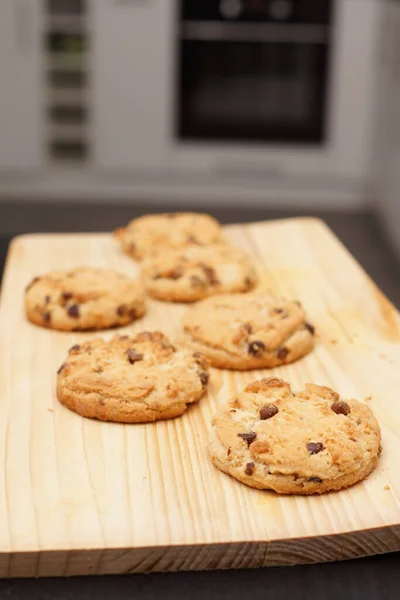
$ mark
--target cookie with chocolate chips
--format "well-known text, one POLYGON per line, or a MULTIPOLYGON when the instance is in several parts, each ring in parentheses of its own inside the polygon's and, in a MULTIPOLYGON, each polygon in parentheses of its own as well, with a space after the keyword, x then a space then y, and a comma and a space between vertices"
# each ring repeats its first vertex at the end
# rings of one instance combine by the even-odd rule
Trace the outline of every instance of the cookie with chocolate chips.
POLYGON ((217 297, 205 299, 187 310, 182 319, 185 342, 194 349, 203 352, 214 367, 242 370, 269 368, 292 362, 310 352, 314 344, 315 329, 307 320, 303 307, 296 301, 279 299, 265 292, 258 291, 247 294, 221 295, 217 297))
POLYGON ((284 494, 319 494, 347 487, 367 477, 376 466, 381 449, 381 436, 379 424, 368 406, 355 400, 342 400, 336 392, 329 388, 307 383, 304 390, 293 394, 289 384, 278 378, 266 378, 250 384, 214 416, 210 433, 209 451, 213 462, 217 468, 251 487, 272 490, 284 494))
POLYGON ((182 414, 190 404, 198 401, 205 392, 208 384, 208 361, 201 355, 175 345, 163 334, 158 332, 142 332, 135 337, 117 336, 108 341, 97 338, 72 347, 65 361, 59 368, 57 378, 57 396, 60 402, 81 416, 103 420, 124 423, 141 423, 176 417, 182 414))
POLYGON ((50 329, 69 331, 102 329, 126 325, 141 317, 145 313, 144 293, 142 285, 137 281, 111 270, 95 268, 78 268, 70 271, 56 271, 34 278, 26 288, 25 297, 25 304, 26 316, 33 323, 50 329))
POLYGON ((190 246, 185 248, 166 251, 146 260, 142 264, 142 279, 147 292, 152 296, 161 300, 183 302, 193 302, 207 297, 229 292, 247 292, 253 288, 257 280, 256 272, 248 256, 240 249, 226 245, 213 245, 211 246, 190 246))
POLYGON ((145 215, 133 220, 125 227, 117 229, 114 233, 115 237, 121 244, 124 251, 135 259, 140 261, 156 252, 174 248, 183 248, 189 246, 200 246, 224 243, 219 222, 208 214, 185 212, 187 213, 170 213, 150 215, 145 215))

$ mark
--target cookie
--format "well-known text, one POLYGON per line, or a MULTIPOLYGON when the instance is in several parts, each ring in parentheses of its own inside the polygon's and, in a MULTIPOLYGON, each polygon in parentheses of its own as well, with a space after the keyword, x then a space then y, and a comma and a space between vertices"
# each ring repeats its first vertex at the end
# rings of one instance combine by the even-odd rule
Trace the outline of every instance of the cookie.
POLYGON ((381 450, 379 425, 369 407, 355 400, 342 400, 336 392, 329 388, 308 383, 303 391, 293 394, 289 384, 277 378, 267 378, 250 384, 213 418, 209 448, 211 458, 217 468, 251 487, 274 490, 282 494, 318 494, 347 487, 367 477, 376 465, 381 450))
POLYGON ((80 330, 101 329, 117 326, 124 326, 142 316, 145 312, 143 288, 139 282, 114 271, 95 268, 79 268, 69 271, 56 271, 34 278, 25 291, 25 308, 27 318, 33 323, 40 326, 57 330, 74 331, 80 330))
POLYGON ((117 229, 114 234, 121 244, 124 251, 137 260, 142 260, 158 251, 168 248, 180 248, 188 246, 202 246, 211 244, 222 243, 221 227, 217 220, 206 214, 189 213, 171 213, 151 215, 146 215, 133 220, 125 227, 117 229))
POLYGON ((227 292, 246 292, 253 288, 257 280, 256 272, 247 255, 239 249, 226 245, 214 245, 205 247, 194 246, 166 251, 144 261, 141 272, 144 285, 148 293, 155 298, 166 301, 193 302, 210 296, 227 292))
POLYGON ((81 416, 103 420, 125 423, 141 423, 176 417, 185 412, 188 404, 198 401, 205 391, 208 383, 208 362, 202 355, 174 346, 166 336, 158 332, 142 332, 135 337, 117 336, 109 341, 97 338, 71 348, 68 357, 58 370, 57 387, 57 396, 60 402, 81 416))
POLYGON ((279 299, 265 292, 253 292, 249 294, 222 295, 206 299, 187 310, 182 319, 185 342, 194 349, 203 353, 214 367, 241 370, 269 368, 292 362, 310 352, 313 348, 315 328, 307 321, 303 307, 296 301, 279 299))

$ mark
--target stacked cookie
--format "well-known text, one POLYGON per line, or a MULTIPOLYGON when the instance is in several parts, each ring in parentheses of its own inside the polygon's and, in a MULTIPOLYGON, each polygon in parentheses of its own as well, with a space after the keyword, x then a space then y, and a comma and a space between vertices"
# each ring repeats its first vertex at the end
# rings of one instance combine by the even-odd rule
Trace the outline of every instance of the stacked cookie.
MULTIPOLYGON (((109 340, 97 338, 73 345, 57 374, 57 397, 61 403, 84 417, 124 423, 142 423, 177 417, 204 395, 209 382, 209 367, 238 370, 267 369, 292 362, 313 351, 315 331, 299 301, 281 298, 256 288, 257 272, 249 257, 224 239, 220 224, 207 214, 174 213, 142 216, 114 233, 124 252, 140 263, 141 282, 109 270, 83 268, 49 273, 35 278, 27 287, 25 297, 26 315, 31 322, 46 328, 67 331, 97 330, 125 326, 142 317, 146 309, 145 294, 164 302, 193 303, 183 316, 181 342, 171 342, 163 333, 144 331, 133 336, 117 335, 109 340)), ((249 385, 214 416, 210 433, 209 452, 216 467, 246 484, 261 489, 272 489, 280 493, 313 494, 342 488, 366 477, 375 466, 380 452, 380 429, 370 409, 354 400, 343 401, 332 389, 310 384, 301 392, 293 394, 288 383, 276 378, 264 378, 249 385)))
POLYGON ((125 252, 137 260, 142 261, 141 273, 143 283, 149 295, 160 300, 175 302, 192 302, 221 293, 247 292, 257 283, 257 277, 253 266, 247 255, 239 249, 229 245, 223 238, 220 224, 208 215, 189 213, 173 213, 164 215, 144 216, 133 221, 125 228, 118 229, 115 234, 125 252))

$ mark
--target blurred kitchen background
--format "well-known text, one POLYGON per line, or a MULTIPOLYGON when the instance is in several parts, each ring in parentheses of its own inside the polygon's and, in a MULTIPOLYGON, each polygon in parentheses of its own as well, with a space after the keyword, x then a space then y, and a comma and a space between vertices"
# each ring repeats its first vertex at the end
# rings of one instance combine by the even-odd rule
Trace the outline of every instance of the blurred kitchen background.
POLYGON ((110 229, 143 212, 177 209, 206 210, 225 222, 307 214, 322 215, 395 301, 400 301, 398 261, 400 249, 400 0, 0 0, 0 243, 4 249, 10 235, 27 231, 110 229))

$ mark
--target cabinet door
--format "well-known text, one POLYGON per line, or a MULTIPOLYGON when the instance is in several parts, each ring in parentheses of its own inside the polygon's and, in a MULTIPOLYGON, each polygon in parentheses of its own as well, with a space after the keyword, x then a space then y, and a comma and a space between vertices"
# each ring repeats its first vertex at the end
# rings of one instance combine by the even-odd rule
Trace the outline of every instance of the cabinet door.
POLYGON ((37 167, 41 161, 42 146, 40 137, 41 125, 41 90, 42 78, 40 70, 41 42, 40 22, 42 0, 0 0, 0 170, 25 170, 37 167))
POLYGON ((173 31, 175 0, 91 0, 92 42, 93 158, 97 166, 110 169, 150 169, 164 165, 168 141, 172 127, 171 119, 172 60, 174 43, 173 31))

